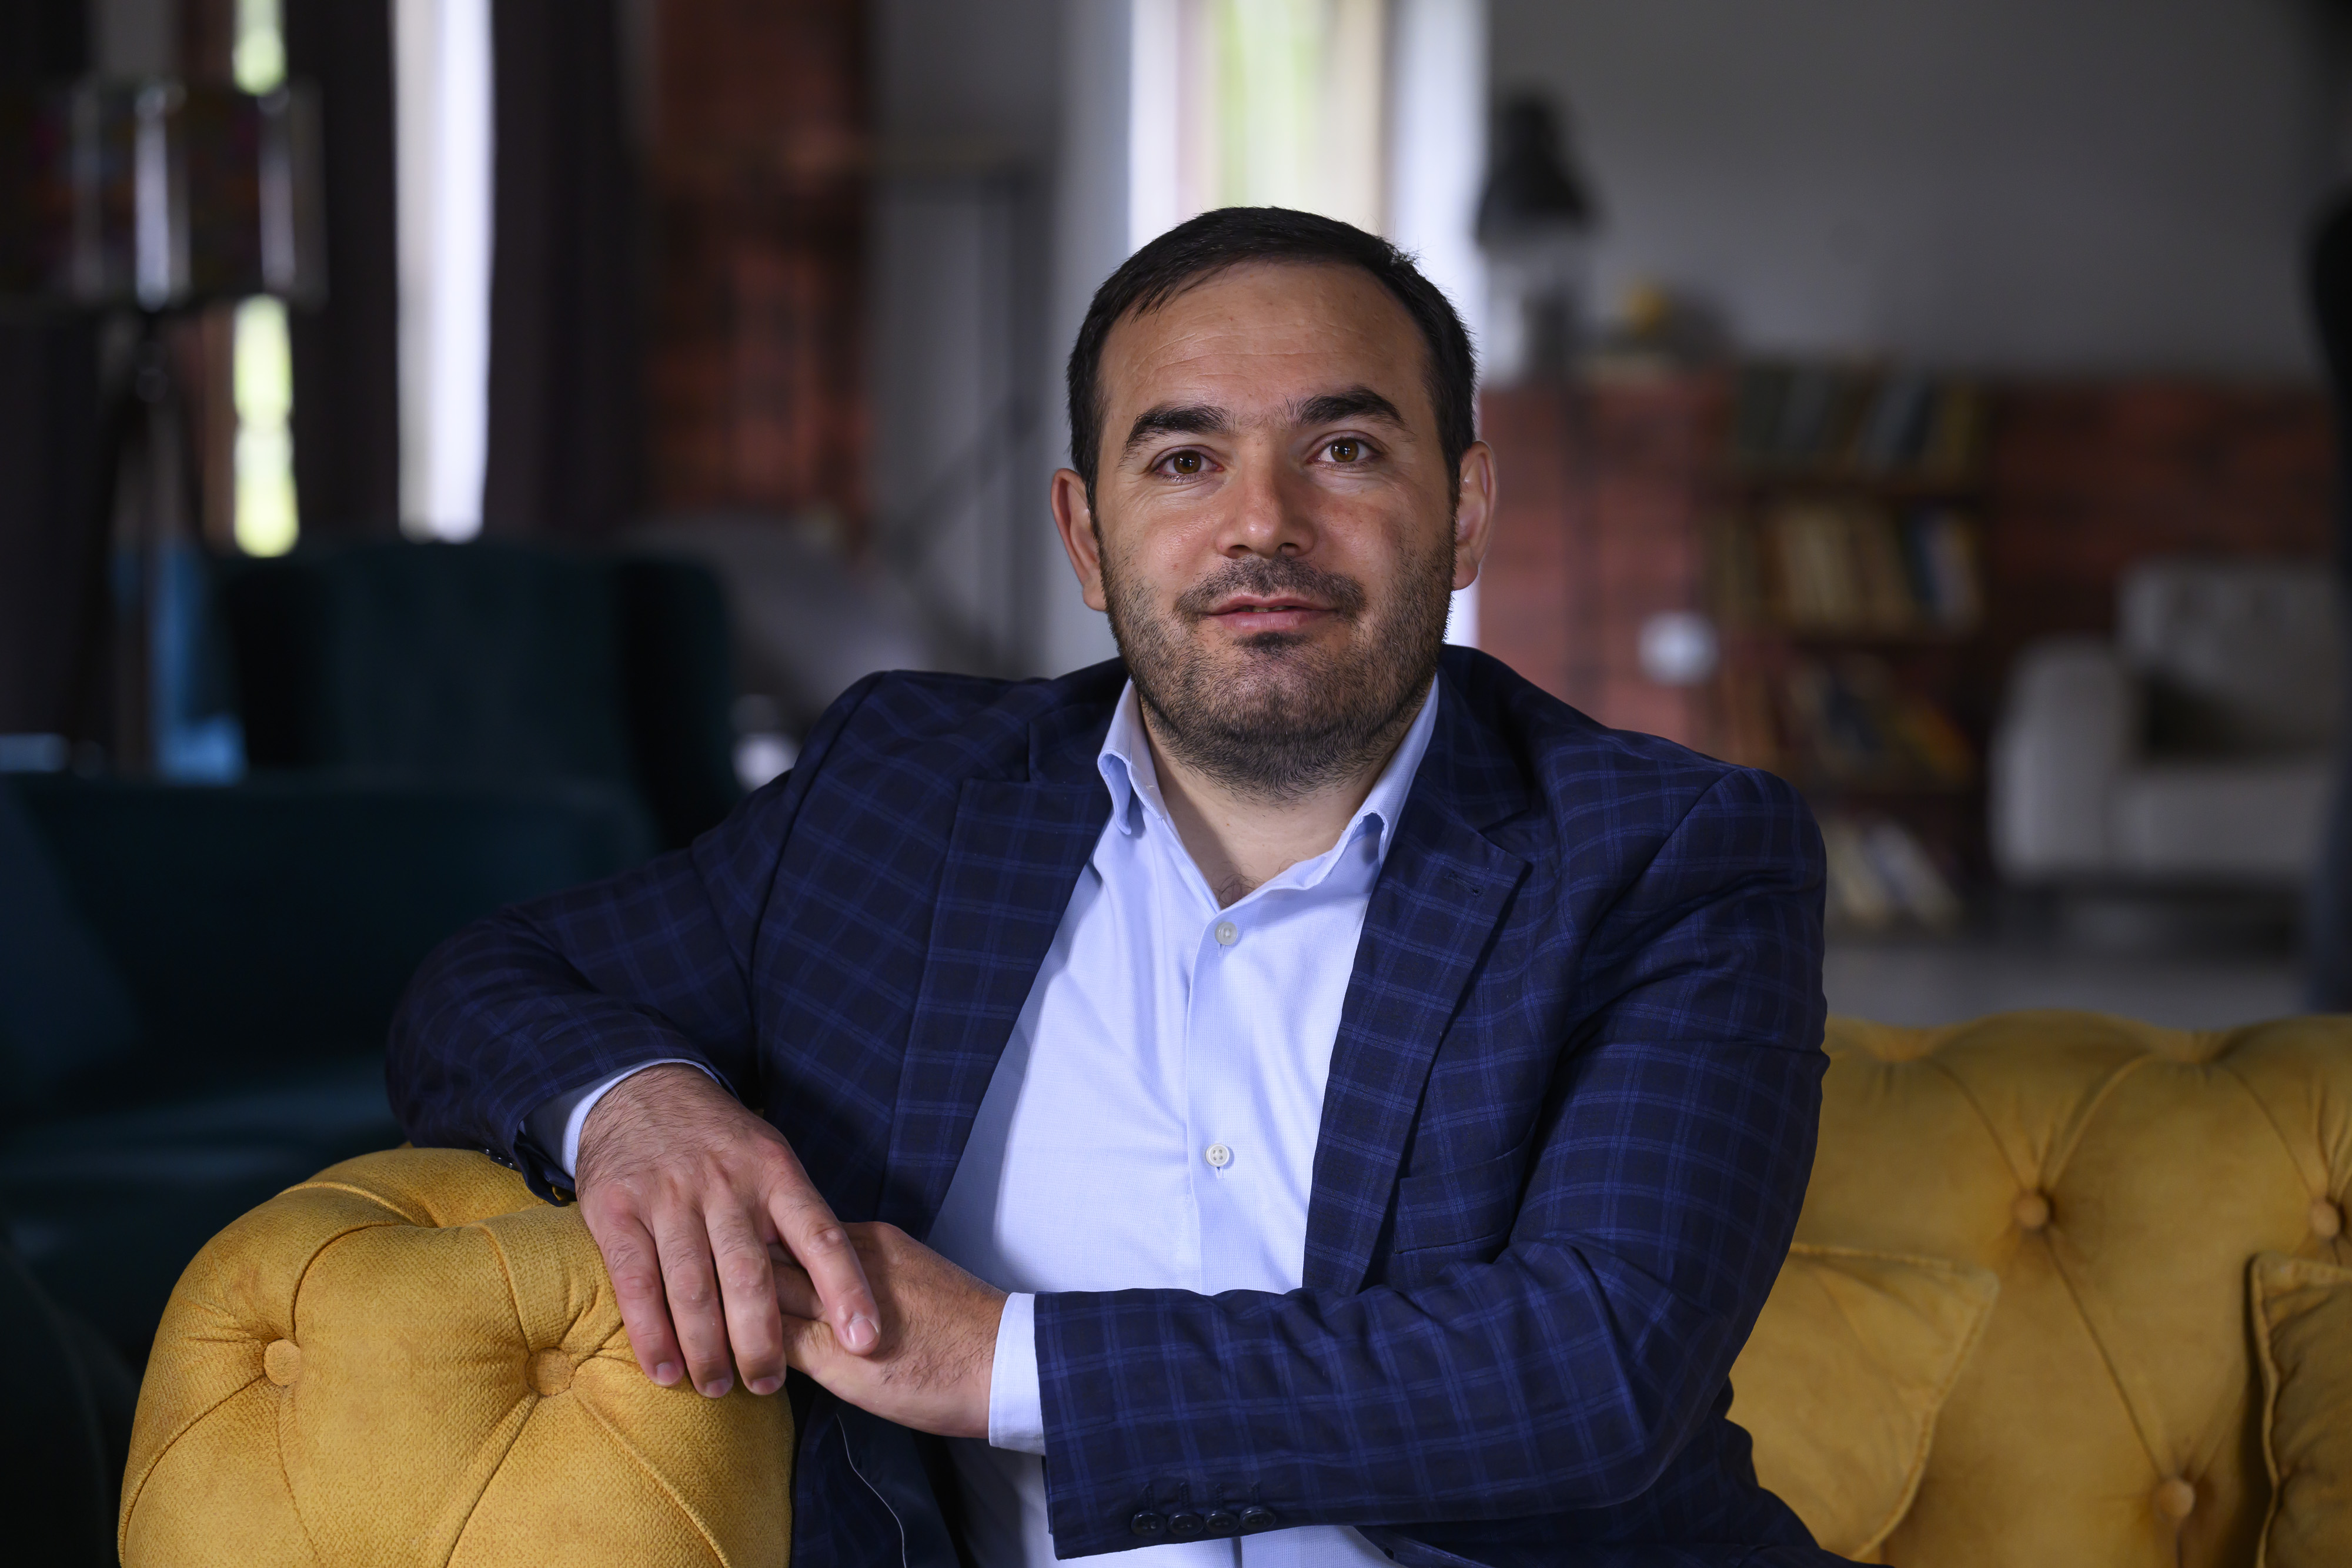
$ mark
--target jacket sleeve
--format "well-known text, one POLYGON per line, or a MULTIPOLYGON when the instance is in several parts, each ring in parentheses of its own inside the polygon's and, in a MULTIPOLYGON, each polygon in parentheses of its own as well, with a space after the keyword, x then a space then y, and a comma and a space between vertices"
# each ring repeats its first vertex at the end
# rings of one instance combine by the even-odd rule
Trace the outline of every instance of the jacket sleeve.
POLYGON ((701 1065, 743 1097, 755 1095, 757 1071, 751 971, 751 945, 792 825, 830 749, 874 683, 871 677, 844 695, 817 725, 791 773, 757 792, 693 845, 604 881, 506 909, 461 931, 430 954, 406 989, 392 1026, 386 1073, 392 1106, 415 1145, 477 1147, 516 1166, 541 1196, 569 1182, 554 1157, 522 1136, 525 1119, 544 1102, 637 1066, 669 1058, 701 1065))
POLYGON ((1255 1499, 1286 1526, 1510 1519, 1618 1504, 1645 1492, 1711 1412, 1785 1254, 1811 1166, 1822 1071, 1822 852, 1809 812, 1783 782, 1738 769, 1707 790, 1599 921, 1570 977, 1571 1027, 1508 1241, 1489 1261, 1468 1260, 1417 1288, 1203 1295, 1171 1291, 1040 1294, 1035 1305, 1051 1524, 1058 1550, 1070 1556, 1143 1545, 1128 1522, 1148 1498, 1255 1499))

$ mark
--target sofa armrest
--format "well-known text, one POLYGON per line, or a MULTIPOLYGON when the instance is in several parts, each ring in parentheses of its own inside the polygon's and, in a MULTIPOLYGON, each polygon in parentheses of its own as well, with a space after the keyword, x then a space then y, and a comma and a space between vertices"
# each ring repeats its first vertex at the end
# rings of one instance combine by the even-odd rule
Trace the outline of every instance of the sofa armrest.
POLYGON ((2018 657, 1990 750, 1990 838, 1994 858, 2004 876, 2029 882, 2106 870, 2111 861, 2110 815, 2115 784, 2139 752, 2144 695, 2112 647, 2091 638, 2058 638, 2030 644, 2018 657))
POLYGON ((247 1568, 311 1563, 383 1565, 559 1562, 583 1568, 695 1563, 782 1564, 789 1552, 792 1424, 788 1402, 736 1390, 719 1401, 651 1384, 635 1366, 598 1252, 575 1208, 541 1205, 514 1175, 469 1152, 402 1149, 341 1163, 246 1215, 214 1239, 183 1275, 160 1328, 141 1394, 120 1512, 119 1541, 124 1568, 247 1568))

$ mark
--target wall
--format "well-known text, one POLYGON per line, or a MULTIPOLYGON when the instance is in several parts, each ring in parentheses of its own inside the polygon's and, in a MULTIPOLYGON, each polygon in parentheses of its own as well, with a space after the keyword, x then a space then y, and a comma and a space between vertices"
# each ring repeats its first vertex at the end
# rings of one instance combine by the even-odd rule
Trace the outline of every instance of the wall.
POLYGON ((2271 377, 2313 371, 2297 283, 2299 235, 2331 165, 2329 54, 2315 8, 2291 0, 1493 0, 1492 61, 1497 91, 1537 86, 1568 104, 1607 216, 1596 274, 1605 300, 1636 273, 1691 287, 1717 303, 1744 343, 1769 350, 1886 350, 1924 360, 2026 371, 2184 371, 2271 377))
POLYGON ((951 0, 872 0, 878 172, 872 267, 874 441, 871 465, 878 549, 922 605, 946 663, 1003 674, 1050 674, 1108 655, 1103 619, 1084 607, 1052 528, 1046 486, 1066 450, 1059 383, 1062 355, 1095 283, 1123 256, 1124 188, 1103 190, 1103 166, 1124 150, 1124 7, 1088 0, 999 0, 982 7, 951 0))

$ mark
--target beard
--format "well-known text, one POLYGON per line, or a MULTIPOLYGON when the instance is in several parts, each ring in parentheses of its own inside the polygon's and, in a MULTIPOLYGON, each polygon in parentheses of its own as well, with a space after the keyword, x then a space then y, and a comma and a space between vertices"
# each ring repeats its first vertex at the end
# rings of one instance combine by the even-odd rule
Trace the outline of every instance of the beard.
POLYGON ((1184 762, 1239 796, 1270 801, 1293 800, 1360 771, 1391 750, 1428 691, 1443 647, 1454 565, 1452 529, 1438 547, 1406 560, 1389 601, 1373 604, 1358 580, 1286 556, 1229 560, 1163 611, 1152 602, 1148 586, 1104 550, 1100 560, 1111 631, 1160 740, 1184 762), (1221 651, 1206 645, 1200 628, 1220 602, 1234 593, 1305 596, 1339 617, 1348 633, 1340 639, 1288 632, 1256 632, 1221 651))

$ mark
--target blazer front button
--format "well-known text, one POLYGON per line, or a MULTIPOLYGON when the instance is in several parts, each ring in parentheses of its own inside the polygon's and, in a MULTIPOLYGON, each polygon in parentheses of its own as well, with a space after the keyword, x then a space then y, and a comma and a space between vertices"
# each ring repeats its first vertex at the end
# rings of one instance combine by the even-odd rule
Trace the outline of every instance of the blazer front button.
POLYGON ((1165 1530, 1165 1521, 1158 1512, 1150 1511, 1140 1511, 1132 1516, 1129 1523, 1130 1532, 1139 1537, 1156 1537, 1165 1530))
POLYGON ((1190 1539, 1202 1534, 1203 1522, 1200 1515, 1188 1511, 1175 1512, 1168 1517, 1167 1525, 1170 1537, 1176 1539, 1190 1539))
POLYGON ((1275 1528, 1278 1521, 1273 1511, 1261 1506, 1251 1506, 1244 1510, 1240 1516, 1239 1528, 1242 1533, 1255 1533, 1275 1528))

